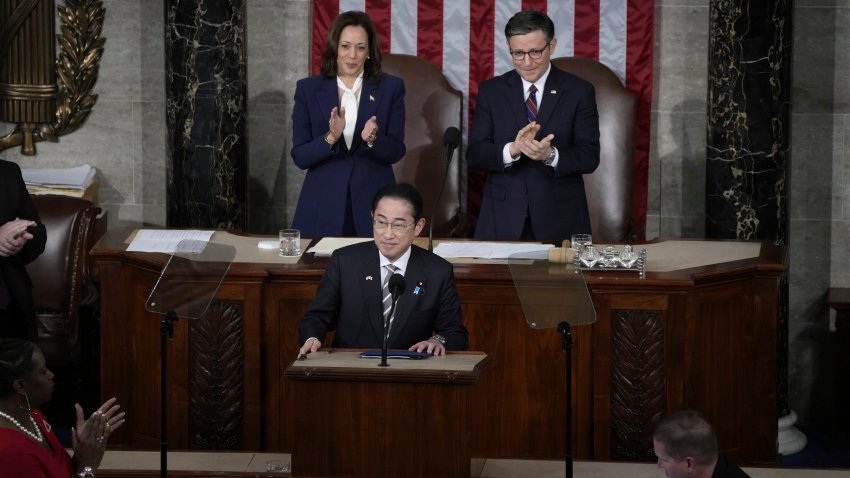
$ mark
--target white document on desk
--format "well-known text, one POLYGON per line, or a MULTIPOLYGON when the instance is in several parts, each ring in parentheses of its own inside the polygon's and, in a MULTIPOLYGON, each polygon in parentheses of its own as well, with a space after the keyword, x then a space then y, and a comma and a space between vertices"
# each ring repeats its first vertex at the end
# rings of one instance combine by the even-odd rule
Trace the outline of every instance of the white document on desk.
POLYGON ((317 256, 322 257, 330 257, 335 250, 346 246, 368 241, 375 240, 372 238, 357 238, 335 237, 323 237, 317 244, 306 251, 308 253, 313 253, 317 256))
POLYGON ((203 247, 209 242, 214 232, 211 230, 206 231, 202 230, 172 230, 142 229, 137 231, 132 241, 127 247, 127 251, 132 252, 150 252, 173 253, 177 250, 177 246, 184 240, 188 240, 181 248, 181 253, 199 253, 203 251, 203 247), (195 241, 192 249, 184 249, 186 244, 193 244, 188 241, 195 241))
POLYGON ((486 242, 463 241, 459 242, 449 242, 441 241, 434 249, 434 253, 444 258, 472 258, 495 259, 504 259, 529 256, 527 257, 534 258, 540 256, 540 253, 546 253, 552 246, 550 244, 530 243, 486 242))

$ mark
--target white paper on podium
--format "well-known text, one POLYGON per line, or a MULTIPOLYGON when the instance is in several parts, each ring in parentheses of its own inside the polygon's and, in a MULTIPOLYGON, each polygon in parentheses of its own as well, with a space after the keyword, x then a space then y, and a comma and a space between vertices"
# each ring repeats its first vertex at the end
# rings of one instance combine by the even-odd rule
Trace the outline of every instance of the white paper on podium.
POLYGON ((203 246, 210 241, 214 231, 192 230, 168 230, 142 229, 137 231, 132 241, 127 247, 127 251, 132 252, 151 252, 174 253, 181 241, 186 240, 197 241, 196 250, 189 250, 181 249, 181 253, 199 253, 203 250, 203 246))
POLYGON ((434 253, 444 258, 468 258, 499 259, 516 258, 519 256, 527 255, 531 258, 539 257, 541 253, 546 253, 553 246, 549 244, 533 243, 483 242, 468 241, 456 242, 449 242, 441 241, 434 249, 434 253))
POLYGON ((324 237, 315 245, 305 252, 316 254, 314 255, 320 257, 325 257, 329 256, 337 249, 350 245, 368 241, 373 241, 373 238, 355 238, 333 237, 324 237))

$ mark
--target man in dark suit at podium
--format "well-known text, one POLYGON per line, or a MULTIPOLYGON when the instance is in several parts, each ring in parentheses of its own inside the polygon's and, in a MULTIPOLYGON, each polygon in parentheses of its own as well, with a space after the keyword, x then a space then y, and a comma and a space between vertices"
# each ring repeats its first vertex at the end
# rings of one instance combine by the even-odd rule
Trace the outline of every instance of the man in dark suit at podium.
POLYGON ((0 160, 0 337, 14 337, 33 341, 37 340, 37 330, 32 291, 32 284, 24 266, 36 259, 44 250, 46 242, 46 231, 29 196, 18 165, 8 161, 0 160))
POLYGON ((483 195, 474 238, 484 240, 536 240, 559 244, 576 233, 590 233, 590 221, 582 174, 590 174, 598 167, 600 151, 598 117, 594 89, 591 83, 552 66, 550 58, 557 44, 553 22, 545 13, 522 10, 506 23, 505 32, 514 70, 484 82, 480 86, 470 137, 467 157, 468 167, 488 172, 483 195))
POLYGON ((465 350, 468 345, 468 334, 463 324, 452 265, 440 257, 413 244, 414 239, 424 229, 426 220, 422 216, 423 200, 418 191, 410 184, 394 184, 383 187, 375 196, 372 207, 373 231, 374 240, 340 248, 333 253, 315 296, 299 327, 300 355, 318 351, 328 331, 335 331, 333 346, 341 348, 381 348, 384 324, 391 309, 388 288, 389 276, 400 273, 404 278, 404 287, 398 299, 395 311, 389 319, 388 348, 426 351, 435 355, 443 355, 446 350, 465 350))

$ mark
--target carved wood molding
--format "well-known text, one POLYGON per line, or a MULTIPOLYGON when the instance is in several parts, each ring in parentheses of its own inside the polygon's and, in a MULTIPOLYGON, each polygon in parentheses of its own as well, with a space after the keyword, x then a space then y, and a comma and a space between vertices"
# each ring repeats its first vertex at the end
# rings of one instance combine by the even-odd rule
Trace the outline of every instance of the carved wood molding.
POLYGON ((651 450, 650 434, 656 422, 665 412, 664 351, 664 339, 660 312, 646 311, 618 311, 612 322, 611 337, 611 437, 611 457, 618 460, 641 461, 652 460, 656 457, 651 450))
POLYGON ((190 449, 241 449, 243 440, 242 433, 244 402, 244 321, 240 302, 214 301, 203 318, 190 322, 189 392, 190 396, 190 449))

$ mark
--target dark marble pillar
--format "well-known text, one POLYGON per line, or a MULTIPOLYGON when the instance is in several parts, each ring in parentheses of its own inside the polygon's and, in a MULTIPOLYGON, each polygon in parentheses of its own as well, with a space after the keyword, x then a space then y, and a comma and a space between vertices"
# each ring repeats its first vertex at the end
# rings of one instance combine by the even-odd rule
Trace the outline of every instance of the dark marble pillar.
MULTIPOLYGON (((788 234, 787 200, 790 142, 791 55, 793 0, 710 0, 708 91, 706 206, 706 234, 707 238, 771 240, 778 244, 787 244, 788 234)), ((783 279, 781 286, 781 302, 778 317, 779 322, 778 407, 781 415, 787 414, 788 338, 788 283, 783 279)))
POLYGON ((710 0, 706 206, 706 236, 710 238, 763 239, 785 244, 787 236, 787 174, 788 170, 791 72, 792 0, 710 0))
POLYGON ((244 229, 246 222, 246 200, 248 169, 246 146, 246 97, 245 10, 244 0, 165 0, 166 99, 167 129, 167 226, 172 227, 222 228, 244 229))

